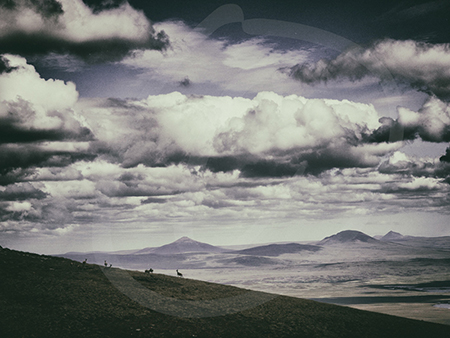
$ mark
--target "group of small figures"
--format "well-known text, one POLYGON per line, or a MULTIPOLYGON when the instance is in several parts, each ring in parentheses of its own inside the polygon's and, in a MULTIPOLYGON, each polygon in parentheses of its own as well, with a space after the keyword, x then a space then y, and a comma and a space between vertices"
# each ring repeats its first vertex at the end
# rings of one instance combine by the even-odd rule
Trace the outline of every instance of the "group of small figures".
MULTIPOLYGON (((111 268, 112 266, 112 264, 109 264, 109 267, 107 262, 105 259, 104 263, 104 267, 107 268, 111 268)), ((145 270, 145 272, 146 274, 153 273, 154 270, 151 268, 147 270, 145 270)), ((182 273, 178 271, 178 268, 176 271, 178 277, 183 277, 182 273)), ((82 262, 83 266, 84 267, 85 267, 87 262, 87 259, 86 259, 82 262)))
MULTIPOLYGON (((151 268, 147 270, 145 270, 145 272, 146 274, 153 273, 154 270, 151 268)), ((175 271, 177 272, 177 276, 182 277, 183 277, 182 273, 178 271, 178 269, 175 271)))

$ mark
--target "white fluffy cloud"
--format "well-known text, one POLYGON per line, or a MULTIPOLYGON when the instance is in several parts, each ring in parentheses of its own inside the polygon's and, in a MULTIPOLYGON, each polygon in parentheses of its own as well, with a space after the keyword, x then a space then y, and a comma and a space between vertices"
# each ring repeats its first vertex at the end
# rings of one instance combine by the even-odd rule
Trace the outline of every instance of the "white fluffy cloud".
POLYGON ((449 104, 442 101, 434 97, 430 97, 425 103, 421 109, 417 112, 415 112, 405 108, 398 108, 399 115, 398 122, 410 133, 417 133, 424 141, 437 142, 450 142, 450 111, 449 104))
POLYGON ((10 55, 3 55, 0 60, 7 70, 0 74, 0 185, 8 184, 21 179, 24 174, 28 177, 30 168, 41 167, 64 167, 73 162, 83 158, 95 156, 89 152, 89 143, 94 137, 91 131, 84 126, 81 118, 74 113, 73 108, 78 99, 78 93, 73 83, 50 79, 42 79, 32 66, 28 65, 22 57, 10 55))
POLYGON ((34 67, 28 64, 24 58, 12 55, 4 55, 0 57, 7 63, 11 70, 0 75, 0 118, 14 120, 14 125, 28 130, 54 130, 79 132, 81 126, 75 115, 71 109, 78 100, 78 94, 74 83, 50 79, 46 80, 41 78, 39 74, 35 71, 34 67))
POLYGON ((44 1, 14 0, 0 8, 0 53, 11 53, 23 55, 43 55, 47 54, 58 55, 75 55, 86 61, 93 62, 120 60, 131 50, 148 48, 161 50, 168 46, 167 36, 162 32, 156 32, 153 28, 151 23, 144 13, 131 7, 127 0, 118 5, 95 12, 81 0, 50 0, 44 1))
POLYGON ((75 42, 82 42, 94 40, 118 38, 139 41, 146 41, 152 32, 151 24, 143 13, 132 8, 127 1, 118 8, 109 9, 96 14, 80 0, 67 0, 49 1, 53 5, 51 10, 50 3, 46 12, 42 6, 33 6, 33 2, 25 0, 16 0, 13 9, 3 8, 0 14, 0 37, 20 32, 29 33, 37 33, 55 37, 75 42))
MULTIPOLYGON (((296 149, 308 149, 325 146, 343 138, 361 138, 361 132, 375 129, 380 126, 377 113, 372 106, 348 101, 309 99, 295 95, 285 97, 269 92, 261 92, 253 99, 208 96, 200 97, 190 97, 176 92, 167 95, 151 96, 141 102, 129 103, 133 107, 147 108, 138 114, 147 114, 147 119, 153 119, 159 136, 158 141, 163 144, 174 144, 184 152, 197 156, 208 156, 250 154, 258 155, 266 153, 296 149)), ((128 119, 127 115, 122 118, 128 119)))
POLYGON ((237 97, 187 96, 177 92, 149 97, 144 101, 91 99, 83 99, 78 102, 76 110, 96 137, 100 156, 120 163, 127 168, 141 164, 155 166, 181 162, 202 165, 214 171, 229 171, 245 169, 243 175, 258 176, 289 176, 304 172, 317 173, 333 167, 372 167, 378 164, 382 156, 401 147, 402 143, 364 144, 366 136, 381 126, 378 120, 378 115, 373 106, 349 101, 310 99, 295 95, 283 96, 270 92, 262 92, 252 99, 237 97))
POLYGON ((21 98, 22 99, 31 102, 47 111, 67 109, 73 107, 78 98, 78 94, 74 83, 50 79, 46 80, 40 77, 33 66, 28 64, 25 58, 13 55, 8 54, 1 56, 14 71, 0 75, 0 87, 2 88, 0 94, 0 101, 14 101, 21 98))

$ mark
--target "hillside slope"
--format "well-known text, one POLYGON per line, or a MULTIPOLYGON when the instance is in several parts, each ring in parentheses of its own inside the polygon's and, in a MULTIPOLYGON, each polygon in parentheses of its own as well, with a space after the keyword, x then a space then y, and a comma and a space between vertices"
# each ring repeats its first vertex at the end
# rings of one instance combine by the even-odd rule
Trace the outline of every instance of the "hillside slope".
POLYGON ((18 337, 207 337, 394 337, 445 337, 450 335, 450 326, 435 324, 368 312, 301 299, 257 293, 262 296, 270 296, 266 302, 234 313, 232 305, 226 311, 231 314, 202 318, 190 318, 168 315, 151 309, 153 305, 143 306, 125 296, 127 285, 126 279, 130 279, 140 287, 133 287, 140 292, 150 292, 174 301, 181 299, 185 313, 189 313, 196 302, 215 304, 213 300, 238 298, 249 291, 234 287, 163 275, 154 275, 116 269, 107 269, 94 265, 86 265, 66 259, 20 252, 7 249, 0 249, 0 334, 1 338, 18 337), (118 276, 115 280, 111 280, 111 275, 118 276), (123 281, 123 286, 117 286, 123 281))

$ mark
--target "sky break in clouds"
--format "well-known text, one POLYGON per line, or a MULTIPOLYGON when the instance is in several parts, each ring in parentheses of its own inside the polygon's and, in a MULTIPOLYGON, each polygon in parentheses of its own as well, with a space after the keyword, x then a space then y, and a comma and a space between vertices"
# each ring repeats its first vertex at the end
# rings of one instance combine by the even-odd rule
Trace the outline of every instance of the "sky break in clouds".
MULTIPOLYGON (((290 240, 320 239, 337 231, 352 228, 374 235, 393 230, 415 235, 447 235, 450 176, 450 120, 448 72, 448 42, 419 40, 414 33, 407 39, 376 37, 369 36, 352 49, 334 50, 318 39, 303 40, 242 33, 239 23, 224 26, 210 36, 196 28, 191 17, 160 17, 163 12, 154 10, 159 22, 153 21, 148 7, 134 1, 0 1, 0 51, 0 244, 40 252, 110 249, 111 241, 121 236, 122 243, 114 242, 114 249, 156 246, 186 235, 218 245, 290 240)), ((373 22, 393 16, 397 7, 379 9, 389 14, 370 17, 373 22)), ((417 17, 434 12, 410 10, 417 17)), ((327 27, 309 27, 318 34, 327 27)), ((321 11, 310 9, 318 19, 321 11)), ((244 12, 251 20, 257 14, 244 12)), ((231 7, 224 7, 220 13, 227 13, 231 7)), ((282 20, 272 16, 263 19, 282 20)))

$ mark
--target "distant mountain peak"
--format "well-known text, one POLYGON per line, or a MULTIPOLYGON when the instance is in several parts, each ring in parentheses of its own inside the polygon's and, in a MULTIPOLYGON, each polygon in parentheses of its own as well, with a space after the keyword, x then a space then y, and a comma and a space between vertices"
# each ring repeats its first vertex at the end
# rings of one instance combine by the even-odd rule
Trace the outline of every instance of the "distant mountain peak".
POLYGON ((390 231, 379 240, 383 241, 387 241, 403 239, 406 237, 397 232, 391 231, 390 231))
POLYGON ((375 243, 380 242, 372 237, 360 231, 352 230, 346 230, 340 232, 336 234, 325 238, 317 244, 319 245, 330 244, 345 243, 358 242, 371 243, 375 243))
POLYGON ((177 243, 192 242, 198 242, 186 236, 184 236, 180 238, 174 242, 172 243, 177 243))
POLYGON ((205 243, 194 240, 186 236, 184 236, 173 242, 154 249, 152 251, 153 253, 162 254, 171 254, 193 252, 220 252, 224 251, 224 249, 205 243))

